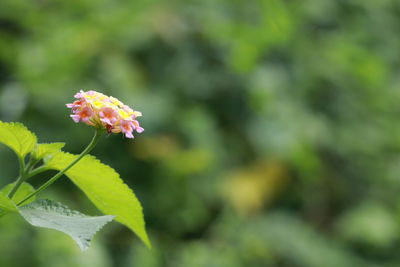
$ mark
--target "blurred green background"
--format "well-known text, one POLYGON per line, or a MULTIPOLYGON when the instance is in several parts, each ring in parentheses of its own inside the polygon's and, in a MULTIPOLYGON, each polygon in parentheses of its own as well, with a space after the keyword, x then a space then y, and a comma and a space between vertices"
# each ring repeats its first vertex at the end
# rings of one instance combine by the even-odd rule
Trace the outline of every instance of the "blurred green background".
MULTIPOLYGON (((184 1, 138 0, 132 1, 0 0, 0 119, 4 121, 21 121, 37 134, 40 142, 67 141, 65 150, 78 154, 91 138, 92 128, 73 123, 64 104, 72 101, 74 92, 92 89, 114 96, 143 113, 141 124, 146 130, 132 141, 113 135, 102 141, 92 153, 104 162, 115 168, 133 189, 142 203, 153 249, 149 250, 128 229, 117 223, 108 224, 95 238, 90 249, 82 254, 70 238, 52 230, 34 229, 16 216, 6 216, 0 222, 0 267, 41 266, 45 267, 170 266, 185 267, 288 266, 311 267, 400 266, 400 2, 396 0, 212 0, 184 1)), ((42 194, 90 215, 100 214, 73 184, 65 177, 42 194)), ((17 174, 16 156, 4 146, 0 146, 0 187, 14 180, 17 174)), ((42 184, 52 173, 47 173, 31 181, 36 186, 42 184)))

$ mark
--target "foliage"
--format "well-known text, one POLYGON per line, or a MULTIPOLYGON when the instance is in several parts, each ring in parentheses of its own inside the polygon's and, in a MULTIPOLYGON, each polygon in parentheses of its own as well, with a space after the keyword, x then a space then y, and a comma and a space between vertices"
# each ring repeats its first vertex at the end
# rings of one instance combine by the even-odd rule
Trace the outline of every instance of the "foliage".
POLYGON ((61 150, 65 145, 65 143, 49 143, 45 144, 36 144, 35 148, 32 154, 33 157, 37 160, 43 159, 46 156, 50 157, 61 150))
MULTIPOLYGON (((19 190, 12 196, 11 200, 15 203, 17 203, 21 201, 26 197, 35 191, 35 190, 29 183, 25 182, 23 182, 19 188, 19 190)), ((13 187, 15 183, 11 183, 2 188, 0 191, 2 193, 6 196, 7 196, 13 187)), ((26 201, 25 204, 27 204, 35 200, 36 196, 33 196, 33 197, 26 201)))
POLYGON ((12 149, 19 157, 23 157, 29 153, 33 150, 36 143, 36 136, 28 130, 27 131, 26 127, 19 123, 5 123, 0 121, 0 142, 6 145, 12 149))
POLYGON ((38 192, 29 184, 23 181, 19 186, 18 182, 7 185, 0 192, 0 207, 2 211, 1 217, 10 212, 17 212, 28 222, 34 226, 49 228, 63 232, 71 236, 77 243, 82 250, 86 250, 93 235, 105 224, 114 218, 118 221, 126 225, 140 237, 146 245, 151 247, 146 232, 141 205, 132 191, 127 185, 123 183, 118 174, 110 167, 103 164, 95 158, 88 155, 84 156, 80 162, 70 168, 66 169, 78 156, 60 151, 65 143, 36 144, 36 136, 21 124, 0 122, 0 142, 12 148, 24 163, 26 154, 32 152, 26 168, 24 164, 20 165, 21 170, 19 179, 25 180, 36 174, 36 170, 45 171, 49 169, 55 169, 61 171, 67 170, 65 173, 89 198, 104 213, 114 215, 91 217, 78 213, 61 204, 48 200, 38 200, 32 203, 27 204, 35 199, 30 196, 38 192), (39 159, 43 159, 43 165, 33 170, 31 169, 39 159), (15 194, 11 193, 16 185, 18 189, 15 194), (32 166, 28 163, 35 162, 32 166))
MULTIPOLYGON (((130 188, 122 181, 117 173, 110 167, 102 163, 92 156, 87 155, 73 167, 65 173, 85 194, 92 202, 97 207, 104 213, 114 215, 116 221, 120 222, 128 227, 140 237, 146 245, 150 247, 150 243, 145 230, 145 225, 143 217, 142 208, 139 202, 130 188)), ((51 169, 62 170, 77 156, 64 152, 59 152, 45 162, 45 166, 51 169)))
POLYGON ((0 192, 0 208, 7 211, 16 211, 16 209, 15 205, 13 201, 7 197, 7 195, 2 192, 0 192))
POLYGON ((68 207, 56 202, 48 200, 39 200, 31 204, 18 208, 18 210, 24 219, 34 226, 48 228, 60 231, 71 236, 77 243, 82 250, 86 250, 89 246, 89 243, 95 233, 103 227, 108 222, 112 220, 114 216, 106 215, 108 216, 87 216, 75 211, 70 210, 68 207))

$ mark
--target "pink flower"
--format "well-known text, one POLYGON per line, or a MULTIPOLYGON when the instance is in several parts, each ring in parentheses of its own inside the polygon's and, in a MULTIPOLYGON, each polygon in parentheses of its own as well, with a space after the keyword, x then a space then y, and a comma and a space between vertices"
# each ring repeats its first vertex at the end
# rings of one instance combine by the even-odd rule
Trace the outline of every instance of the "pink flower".
POLYGON ((83 101, 79 100, 75 100, 77 101, 72 102, 74 103, 66 104, 67 107, 72 109, 73 110, 79 109, 83 103, 83 101))
POLYGON ((105 129, 110 133, 118 133, 122 132, 127 138, 134 138, 133 131, 140 133, 145 130, 139 125, 137 118, 141 116, 141 112, 134 110, 117 99, 92 90, 86 92, 81 90, 73 96, 77 99, 72 103, 66 104, 67 107, 71 109, 72 113, 70 116, 76 123, 81 122, 99 128, 105 129))
POLYGON ((76 122, 81 122, 79 121, 85 122, 85 123, 89 121, 89 120, 92 116, 93 115, 93 111, 88 107, 84 107, 76 112, 72 115, 69 116, 76 122))
POLYGON ((132 123, 134 126, 135 130, 139 133, 143 132, 144 130, 141 126, 140 128, 139 122, 137 120, 133 120, 132 123))
POLYGON ((133 138, 132 131, 133 133, 134 127, 134 126, 132 122, 131 121, 121 120, 120 125, 120 129, 122 133, 124 133, 127 138, 133 138))
POLYGON ((109 125, 113 125, 118 119, 118 113, 113 109, 109 107, 105 107, 101 109, 99 113, 100 119, 103 122, 109 125))
POLYGON ((79 99, 83 97, 82 93, 83 95, 83 91, 81 89, 81 91, 75 94, 74 97, 79 99))

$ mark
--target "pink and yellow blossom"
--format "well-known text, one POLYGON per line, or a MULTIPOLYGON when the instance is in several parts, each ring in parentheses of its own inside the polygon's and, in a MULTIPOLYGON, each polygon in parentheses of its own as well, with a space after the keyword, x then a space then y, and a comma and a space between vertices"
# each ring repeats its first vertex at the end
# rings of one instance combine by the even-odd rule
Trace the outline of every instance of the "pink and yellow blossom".
POLYGON ((142 113, 134 110, 117 99, 111 96, 107 96, 101 93, 91 90, 86 92, 81 90, 73 96, 77 99, 72 103, 66 104, 67 108, 71 108, 72 113, 70 116, 76 123, 81 122, 94 127, 106 129, 110 133, 123 133, 128 138, 134 138, 133 131, 140 133, 145 130, 139 125, 137 118, 143 115, 142 113))

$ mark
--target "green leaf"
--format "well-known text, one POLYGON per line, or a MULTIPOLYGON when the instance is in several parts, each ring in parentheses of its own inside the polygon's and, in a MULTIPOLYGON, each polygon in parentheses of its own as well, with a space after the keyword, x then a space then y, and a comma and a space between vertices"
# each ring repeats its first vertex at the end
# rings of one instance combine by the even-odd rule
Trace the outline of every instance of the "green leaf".
MULTIPOLYGON (((29 183, 23 182, 14 195, 13 194, 12 201, 15 203, 17 203, 21 201, 30 194, 34 192, 35 190, 29 183)), ((0 192, 7 196, 13 187, 14 185, 14 183, 12 183, 7 185, 0 190, 0 192)), ((35 200, 35 196, 32 197, 24 203, 27 204, 35 200)))
POLYGON ((10 211, 13 212, 17 211, 16 208, 16 207, 12 200, 6 196, 7 195, 0 191, 0 208, 6 211, 10 211))
MULTIPOLYGON (((79 162, 65 173, 86 195, 96 207, 100 209, 105 214, 111 214, 115 215, 115 220, 123 224, 129 228, 140 237, 143 242, 149 247, 151 246, 145 230, 145 224, 141 205, 133 192, 121 179, 116 171, 108 166, 102 163, 93 156, 87 155, 79 161, 79 162)), ((48 168, 60 170, 66 167, 70 162, 74 160, 76 156, 65 152, 61 152, 56 154, 46 162, 48 168)))
POLYGON ((27 154, 33 150, 37 140, 36 136, 26 128, 23 124, 19 123, 8 123, 0 121, 0 142, 14 150, 19 157, 23 157, 27 154))
POLYGON ((55 143, 49 143, 37 144, 32 154, 35 159, 41 159, 46 156, 50 156, 60 151, 65 145, 65 143, 59 142, 55 143))
POLYGON ((39 200, 29 204, 18 208, 19 212, 25 220, 34 226, 52 229, 63 232, 71 237, 77 243, 81 250, 86 250, 89 246, 91 240, 95 233, 101 229, 105 224, 111 221, 115 217, 110 215, 102 216, 88 216, 72 210, 60 203, 49 200, 39 200))

